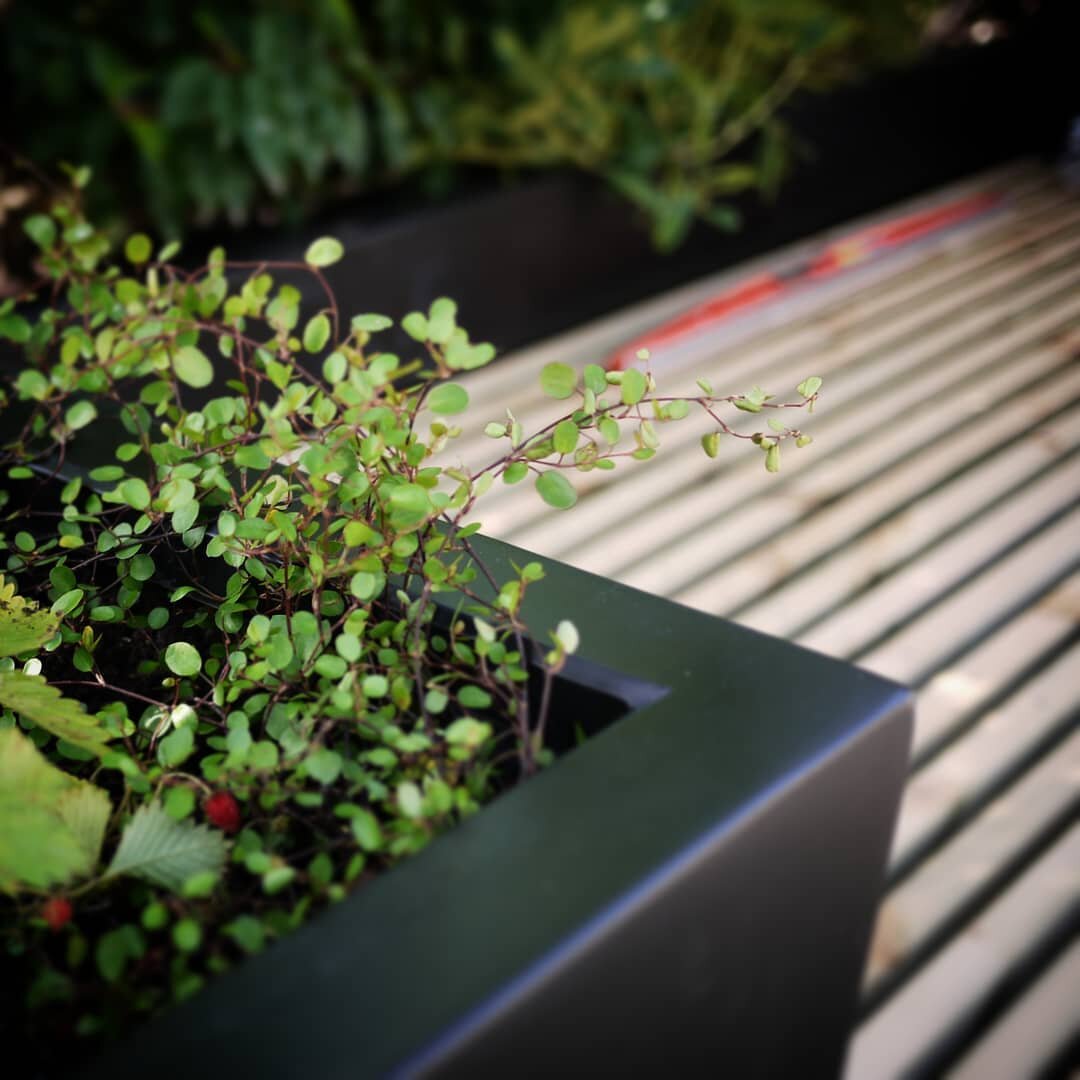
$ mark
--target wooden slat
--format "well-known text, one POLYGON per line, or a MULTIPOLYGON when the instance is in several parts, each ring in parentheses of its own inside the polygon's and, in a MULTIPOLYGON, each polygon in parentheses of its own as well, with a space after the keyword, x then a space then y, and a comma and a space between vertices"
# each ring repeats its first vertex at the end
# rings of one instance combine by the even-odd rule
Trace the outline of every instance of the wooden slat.
POLYGON ((946 820, 951 813, 964 807, 981 787, 992 786, 999 777, 1008 773, 1041 739, 1075 715, 1078 705, 1077 675, 1080 671, 1080 645, 1069 651, 1000 706, 984 716, 975 728, 914 776, 907 784, 893 846, 893 862, 900 861, 946 820))
POLYGON ((912 755, 917 759, 946 741, 968 717, 979 715, 995 697, 1042 657, 1057 651, 1080 627, 1080 577, 1079 573, 1069 578, 1015 617, 979 645, 937 672, 919 691, 912 755))
POLYGON ((950 1030, 964 1022, 987 995, 994 984, 1023 959, 1038 928, 1058 922, 1080 902, 1080 826, 1075 827, 943 951, 900 990, 887 1008, 872 1016, 857 1033, 850 1046, 845 1080, 888 1080, 906 1075, 930 1046, 947 1037, 950 1030))
POLYGON ((1020 1080, 1038 1075, 1040 1065, 1080 1030, 1080 941, 1076 941, 994 1027, 948 1074, 949 1080, 1020 1080))
POLYGON ((987 627, 993 628, 1001 620, 1010 617, 1075 568, 1080 558, 1076 543, 1080 528, 1080 511, 1073 511, 976 578, 858 657, 859 665, 905 683, 919 684, 948 663, 971 642, 979 639, 987 627))
MULTIPOLYGON (((1038 479, 967 526, 951 530, 948 538, 907 566, 845 604, 838 611, 798 637, 801 643, 832 655, 853 656, 886 631, 898 625, 971 573, 973 569, 999 555, 1030 531, 1080 500, 1080 460, 1070 458, 1058 466, 1046 469, 1038 479)), ((773 625, 751 610, 740 617, 745 624, 773 632, 773 625)))
MULTIPOLYGON (((997 887, 997 879, 1013 865, 1023 865, 1037 849, 1043 836, 1055 834, 1061 822, 1073 816, 1080 799, 1080 729, 1047 752, 1042 759, 981 811, 953 840, 938 848, 920 863, 916 871, 886 895, 879 915, 865 980, 869 994, 904 972, 904 965, 914 964, 950 934, 953 923, 966 921, 966 911, 978 906, 984 893, 997 887)), ((968 796, 969 790, 953 791, 960 806, 968 796)), ((968 755, 974 761, 977 751, 968 755)))

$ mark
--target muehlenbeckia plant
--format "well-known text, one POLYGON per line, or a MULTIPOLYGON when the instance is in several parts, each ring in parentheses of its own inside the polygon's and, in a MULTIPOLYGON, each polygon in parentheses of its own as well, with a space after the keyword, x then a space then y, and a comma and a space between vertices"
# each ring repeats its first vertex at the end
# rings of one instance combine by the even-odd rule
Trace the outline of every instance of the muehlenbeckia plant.
POLYGON ((544 734, 551 681, 579 644, 571 613, 543 638, 523 624, 522 602, 544 577, 540 563, 528 561, 508 580, 496 581, 470 546, 476 502, 492 484, 532 483, 541 499, 561 511, 576 502, 572 475, 654 456, 662 427, 696 413, 705 419, 704 452, 715 457, 723 434, 756 443, 770 472, 778 468, 781 443, 809 439, 784 419, 816 401, 821 379, 809 378, 786 403, 759 390, 719 398, 704 382, 695 398, 661 397, 650 372, 548 364, 540 375, 543 391, 566 406, 560 418, 530 434, 509 414, 484 429, 501 447, 493 462, 475 471, 437 464, 470 401, 462 375, 493 360, 493 346, 470 341, 447 298, 400 321, 418 355, 402 359, 377 345, 389 317, 342 314, 322 272, 343 254, 336 239, 317 239, 296 264, 235 264, 218 249, 198 271, 183 270, 141 234, 126 241, 123 264, 108 263, 108 243, 67 203, 26 222, 44 276, 34 317, 0 306, 0 334, 25 347, 29 361, 0 396, 0 541, 6 554, 0 596, 0 921, 9 965, 4 1012, 20 1036, 43 1038, 58 1061, 70 1040, 119 1032, 135 1017, 195 993, 204 982, 462 819, 506 785, 549 763, 544 734), (722 417, 728 408, 772 416, 765 431, 736 430, 722 417), (311 275, 325 299, 303 317, 297 275, 311 275), (107 450, 86 472, 88 442, 107 450))

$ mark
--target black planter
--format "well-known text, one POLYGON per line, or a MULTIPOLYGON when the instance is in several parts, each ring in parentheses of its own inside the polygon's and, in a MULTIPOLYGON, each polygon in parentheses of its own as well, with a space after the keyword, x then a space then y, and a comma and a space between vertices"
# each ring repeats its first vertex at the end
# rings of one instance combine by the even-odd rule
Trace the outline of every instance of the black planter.
MULTIPOLYGON (((529 594, 530 625, 544 627, 570 616, 582 631, 582 655, 573 675, 593 683, 592 697, 567 696, 560 719, 568 730, 597 708, 596 692, 640 706, 529 782, 510 791, 457 829, 106 1054, 86 1075, 98 1077, 287 1077, 637 1075, 835 1076, 840 1069, 904 774, 911 724, 910 698, 901 688, 842 663, 553 562, 544 587, 529 594)), ((524 552, 485 540, 480 549, 495 570, 524 552)))

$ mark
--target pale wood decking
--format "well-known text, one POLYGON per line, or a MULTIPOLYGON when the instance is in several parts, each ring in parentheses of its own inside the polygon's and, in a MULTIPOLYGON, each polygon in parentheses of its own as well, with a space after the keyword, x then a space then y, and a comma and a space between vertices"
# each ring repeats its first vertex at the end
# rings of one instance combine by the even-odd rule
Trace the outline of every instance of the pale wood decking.
MULTIPOLYGON (((780 476, 767 476, 753 447, 726 445, 715 463, 703 457, 694 420, 661 427, 662 450, 657 460, 575 478, 582 500, 568 515, 548 510, 528 484, 492 491, 480 516, 487 533, 860 664, 918 689, 918 716, 912 766, 864 989, 864 1013, 849 1050, 848 1080, 955 1073, 971 1078, 1032 1076, 1080 1030, 1080 369, 1080 201, 1041 167, 1022 163, 915 201, 920 207, 987 187, 1007 193, 1002 210, 767 309, 657 366, 663 392, 693 393, 695 377, 706 376, 720 393, 743 392, 755 383, 781 395, 810 373, 826 378, 810 449, 786 452, 780 476)), ((611 348, 760 266, 784 259, 778 255, 679 290, 507 358, 468 380, 477 430, 509 403, 528 430, 553 413, 536 389, 539 367, 555 358, 576 365, 603 360, 611 348)), ((495 444, 478 436, 453 450, 471 464, 488 461, 495 444)))

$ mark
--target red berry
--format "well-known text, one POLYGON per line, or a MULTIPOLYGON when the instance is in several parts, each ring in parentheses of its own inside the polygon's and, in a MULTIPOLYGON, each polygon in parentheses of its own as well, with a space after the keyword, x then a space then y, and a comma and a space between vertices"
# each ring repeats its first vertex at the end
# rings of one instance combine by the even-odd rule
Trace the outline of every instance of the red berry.
POLYGON ((241 823, 240 808, 234 796, 230 792, 220 791, 211 795, 204 803, 204 811, 209 822, 228 833, 236 832, 239 828, 241 823))
POLYGON ((63 928, 70 920, 74 911, 69 900, 63 897, 53 897, 46 900, 42 906, 41 914, 51 930, 56 933, 63 928))

